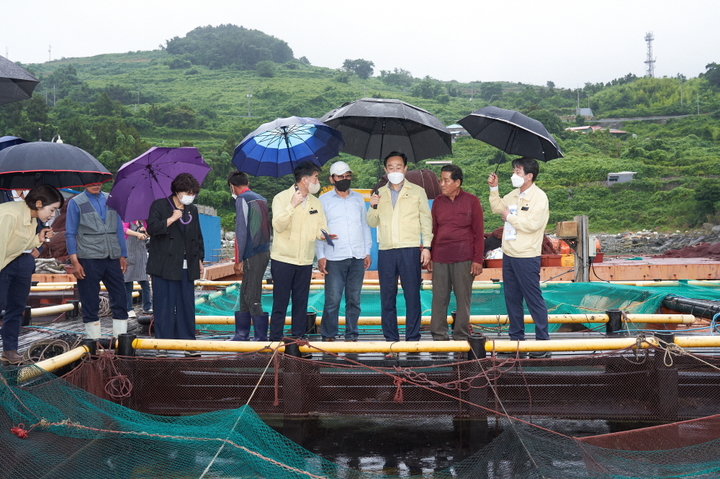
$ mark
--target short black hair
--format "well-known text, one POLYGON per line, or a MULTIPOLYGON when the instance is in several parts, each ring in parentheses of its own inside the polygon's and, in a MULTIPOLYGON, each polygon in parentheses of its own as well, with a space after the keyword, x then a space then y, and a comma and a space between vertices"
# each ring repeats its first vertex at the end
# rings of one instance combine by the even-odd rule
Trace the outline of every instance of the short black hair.
POLYGON ((230 172, 227 178, 228 185, 239 186, 237 187, 245 186, 249 185, 249 179, 247 174, 238 170, 233 170, 235 171, 230 172))
POLYGON ((451 179, 454 181, 460 180, 460 184, 462 185, 464 177, 462 169, 458 165, 449 164, 451 165, 446 165, 441 168, 441 172, 451 172, 451 179))
POLYGON ((197 196, 200 190, 200 185, 195 177, 188 173, 179 173, 176 177, 171 184, 171 191, 174 195, 180 192, 190 192, 197 196))
POLYGON ((29 191, 25 198, 25 201, 28 207, 33 210, 38 210, 36 203, 37 201, 41 201, 43 207, 57 202, 59 205, 58 209, 63 207, 64 202, 64 198, 60 191, 50 185, 44 184, 35 187, 29 191))
POLYGON ((402 158, 405 166, 407 166, 407 162, 408 162, 406 154, 401 152, 393 151, 387 155, 384 159, 383 165, 386 167, 387 165, 387 161, 390 157, 394 157, 397 156, 402 158))
POLYGON ((539 171, 539 166, 537 160, 533 158, 527 157, 522 157, 512 161, 512 167, 522 167, 523 171, 526 175, 532 173, 533 175, 532 179, 533 183, 537 180, 538 175, 539 171))
POLYGON ((293 173, 294 174, 295 182, 298 183, 302 178, 312 176, 315 172, 319 173, 321 170, 319 166, 314 163, 310 161, 304 161, 296 166, 293 173))

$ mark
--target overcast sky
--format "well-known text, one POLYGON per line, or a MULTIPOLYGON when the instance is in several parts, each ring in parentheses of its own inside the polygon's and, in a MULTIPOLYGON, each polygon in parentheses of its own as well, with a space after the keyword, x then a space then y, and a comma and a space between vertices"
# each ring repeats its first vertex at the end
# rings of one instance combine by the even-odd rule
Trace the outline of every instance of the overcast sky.
POLYGON ((647 44, 644 39, 646 32, 654 32, 655 77, 676 76, 697 77, 709 62, 720 63, 720 0, 605 0, 600 2, 560 0, 456 0, 452 1, 406 0, 316 0, 307 2, 259 0, 204 0, 200 1, 136 0, 111 1, 97 0, 28 0, 12 9, 12 19, 4 17, 0 31, 0 55, 25 63, 40 63, 52 59, 93 56, 98 54, 157 49, 172 37, 183 36, 196 27, 229 23, 255 29, 286 41, 297 58, 304 56, 314 65, 339 69, 345 59, 365 59, 375 63, 375 73, 401 67, 416 77, 428 76, 445 81, 508 81, 542 85, 551 80, 559 87, 574 88, 589 83, 606 82, 632 73, 642 77, 646 71, 647 44))

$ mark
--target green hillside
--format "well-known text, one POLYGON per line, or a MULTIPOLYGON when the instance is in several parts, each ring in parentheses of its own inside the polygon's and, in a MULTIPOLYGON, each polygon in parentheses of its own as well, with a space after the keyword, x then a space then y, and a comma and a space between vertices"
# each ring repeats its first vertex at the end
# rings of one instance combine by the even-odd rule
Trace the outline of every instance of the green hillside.
MULTIPOLYGON (((234 26, 202 27, 181 38, 170 40, 162 50, 66 59, 25 66, 42 80, 32 100, 0 106, 0 134, 48 140, 58 133, 66 142, 88 150, 113 171, 151 146, 196 146, 214 169, 204 182, 199 202, 219 208, 225 228, 232 224, 232 202, 224 179, 231 168, 232 148, 261 123, 290 115, 318 117, 343 103, 365 97, 397 98, 429 110, 447 125, 488 104, 520 111, 544 122, 561 146, 566 157, 542 164, 537 184, 547 191, 551 204, 551 223, 586 213, 592 230, 608 232, 645 229, 676 230, 720 222, 720 67, 713 62, 695 78, 637 78, 632 75, 574 90, 506 82, 461 82, 415 77, 403 70, 373 72, 371 60, 349 60, 335 69, 312 66, 305 58, 292 59, 292 49, 280 40, 234 26), (687 115, 675 118, 647 121, 623 121, 625 135, 569 133, 563 129, 586 121, 574 116, 577 105, 593 108, 595 119, 687 115), (609 172, 637 171, 635 182, 609 187, 603 183, 609 172)), ((496 149, 474 139, 460 138, 454 146, 453 162, 466 170, 465 189, 479 196, 488 212, 486 177, 503 158, 496 149)), ((341 155, 356 171, 355 187, 370 187, 376 182, 377 162, 341 155)), ((291 179, 255 178, 252 187, 269 198, 290 184, 291 179)), ((507 162, 500 165, 501 193, 509 191, 510 166, 507 162)), ((486 213, 486 229, 501 225, 499 217, 486 213)))

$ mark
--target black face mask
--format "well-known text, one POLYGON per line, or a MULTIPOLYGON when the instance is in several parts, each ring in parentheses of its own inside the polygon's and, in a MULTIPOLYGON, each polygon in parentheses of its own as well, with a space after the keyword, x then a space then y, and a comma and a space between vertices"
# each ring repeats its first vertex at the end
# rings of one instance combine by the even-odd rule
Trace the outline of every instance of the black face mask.
POLYGON ((342 179, 344 180, 339 180, 334 182, 334 184, 338 191, 343 192, 347 191, 350 187, 352 179, 342 179))

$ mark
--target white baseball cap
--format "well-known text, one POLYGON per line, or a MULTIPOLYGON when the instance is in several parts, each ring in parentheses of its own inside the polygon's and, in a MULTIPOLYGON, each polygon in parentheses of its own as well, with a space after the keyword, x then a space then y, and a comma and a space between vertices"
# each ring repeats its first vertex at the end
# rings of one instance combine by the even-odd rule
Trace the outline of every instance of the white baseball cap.
POLYGON ((330 175, 336 175, 340 176, 347 172, 352 172, 348 164, 343 161, 338 161, 331 165, 330 170, 330 175))

